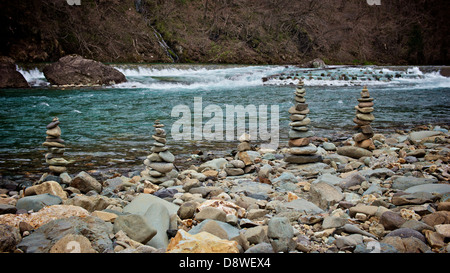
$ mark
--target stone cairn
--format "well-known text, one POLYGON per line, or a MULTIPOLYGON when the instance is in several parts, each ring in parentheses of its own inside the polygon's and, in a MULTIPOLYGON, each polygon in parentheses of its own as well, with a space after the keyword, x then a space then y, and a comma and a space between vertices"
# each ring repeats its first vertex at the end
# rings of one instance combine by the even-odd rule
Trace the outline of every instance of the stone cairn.
POLYGON ((371 98, 368 90, 366 85, 361 92, 361 98, 358 98, 359 105, 355 106, 356 112, 356 116, 353 121, 356 123, 355 129, 360 129, 360 132, 354 135, 353 138, 356 147, 364 148, 370 150, 374 150, 375 148, 372 139, 374 133, 370 124, 375 118, 372 113, 374 110, 373 106, 374 106, 373 98, 371 98))
POLYGON ((164 124, 159 123, 159 120, 155 120, 153 127, 155 128, 156 134, 152 135, 152 137, 155 141, 151 149, 152 153, 144 161, 144 165, 146 166, 145 173, 145 177, 152 183, 156 184, 160 184, 169 180, 172 178, 169 174, 174 168, 173 163, 175 159, 174 155, 169 151, 166 145, 166 133, 164 129, 163 130, 164 124))
POLYGON ((45 158, 46 162, 49 166, 50 172, 56 175, 58 175, 67 171, 66 165, 72 163, 63 158, 64 153, 65 151, 65 147, 64 140, 61 139, 61 130, 59 126, 60 122, 58 117, 54 117, 51 123, 46 126, 47 131, 46 132, 47 135, 46 140, 42 145, 48 148, 48 153, 45 154, 45 158))
POLYGON ((317 150, 317 147, 310 143, 310 137, 314 136, 314 132, 309 130, 309 125, 311 121, 307 116, 310 111, 305 99, 306 91, 303 87, 304 85, 303 81, 300 81, 294 93, 295 104, 289 110, 291 122, 290 125, 291 128, 289 132, 289 154, 284 160, 289 163, 304 164, 318 162, 322 162, 322 155, 316 154, 317 150))
POLYGON ((250 141, 250 135, 245 133, 243 135, 239 137, 239 141, 240 143, 237 147, 238 152, 236 155, 235 159, 228 162, 225 166, 225 171, 228 175, 232 176, 243 175, 246 171, 246 166, 248 166, 252 164, 252 162, 249 156, 248 157, 247 151, 251 150, 250 141))

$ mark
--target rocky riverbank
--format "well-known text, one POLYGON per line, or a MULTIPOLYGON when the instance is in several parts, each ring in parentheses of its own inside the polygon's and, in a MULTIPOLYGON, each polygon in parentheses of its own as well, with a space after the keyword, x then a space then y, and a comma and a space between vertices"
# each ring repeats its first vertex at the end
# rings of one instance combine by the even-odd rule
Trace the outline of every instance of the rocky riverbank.
POLYGON ((55 175, 45 174, 31 186, 18 190, 0 189, 0 252, 47 252, 124 253, 187 252, 269 253, 273 252, 320 253, 346 253, 381 252, 385 253, 450 252, 450 192, 449 175, 450 137, 447 128, 424 126, 413 131, 381 134, 374 134, 372 138, 375 149, 370 151, 355 147, 352 138, 332 142, 320 137, 311 138, 311 145, 315 146, 324 161, 300 165, 284 162, 290 149, 264 150, 249 144, 235 157, 214 158, 178 171, 163 181, 150 179, 148 172, 131 172, 125 175, 87 172, 55 175), (239 167, 240 171, 235 175, 229 171, 239 167))

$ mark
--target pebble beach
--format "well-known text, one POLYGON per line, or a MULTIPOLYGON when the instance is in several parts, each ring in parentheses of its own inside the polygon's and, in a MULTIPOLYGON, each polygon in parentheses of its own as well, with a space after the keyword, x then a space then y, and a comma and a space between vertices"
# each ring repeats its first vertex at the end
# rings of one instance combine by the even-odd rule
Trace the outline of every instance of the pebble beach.
MULTIPOLYGON (((27 188, 0 188, 0 252, 29 253, 242 253, 450 253, 450 192, 449 175, 450 137, 447 126, 425 125, 387 133, 373 132, 368 122, 355 121, 357 127, 352 137, 332 140, 316 135, 305 126, 309 124, 302 86, 297 86, 295 107, 288 111, 293 117, 288 143, 282 143, 278 149, 262 149, 245 134, 239 138, 239 144, 227 156, 212 158, 210 154, 195 154, 195 160, 185 162, 184 166, 177 166, 177 154, 170 152, 171 139, 159 121, 154 122, 153 145, 142 165, 127 173, 85 171, 70 173, 70 162, 62 158, 64 146, 58 125, 64 127, 64 120, 53 119, 48 126, 46 145, 51 153, 45 157, 51 169, 27 188)), ((365 120, 370 114, 373 104, 357 106, 356 119, 365 120)), ((362 103, 372 102, 368 93, 362 96, 362 103)))

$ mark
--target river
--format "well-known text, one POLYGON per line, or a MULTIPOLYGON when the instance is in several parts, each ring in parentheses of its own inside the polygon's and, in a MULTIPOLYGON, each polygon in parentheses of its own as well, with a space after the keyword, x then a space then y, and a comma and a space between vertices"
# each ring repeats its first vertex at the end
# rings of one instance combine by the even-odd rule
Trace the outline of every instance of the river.
MULTIPOLYGON (((258 109, 265 105, 271 114, 271 106, 278 106, 280 146, 286 145, 289 120, 288 108, 292 105, 296 81, 292 78, 275 78, 263 83, 262 78, 281 73, 294 74, 303 70, 292 66, 203 65, 171 64, 146 65, 136 64, 111 64, 127 76, 128 82, 107 87, 57 88, 49 86, 40 68, 18 68, 33 88, 18 90, 0 90, 0 174, 8 175, 43 172, 45 148, 41 145, 45 139, 45 126, 57 115, 61 121, 62 137, 66 142, 65 158, 77 160, 71 171, 101 168, 122 168, 141 165, 143 160, 150 152, 154 120, 158 119, 165 124, 168 135, 168 144, 180 163, 187 165, 194 151, 211 152, 216 156, 226 155, 237 146, 237 141, 228 139, 210 141, 193 136, 191 140, 174 140, 171 134, 172 125, 182 116, 171 116, 175 106, 180 105, 192 109, 192 120, 199 115, 193 108, 195 99, 201 99, 201 111, 212 105, 221 109, 225 120, 226 105, 253 105, 258 109)), ((340 66, 329 70, 304 70, 303 75, 310 112, 311 125, 317 136, 333 138, 351 135, 357 100, 363 85, 367 85, 371 95, 375 99, 374 114, 376 118, 372 126, 377 133, 389 130, 410 128, 417 125, 437 124, 450 125, 450 79, 442 76, 437 71, 408 67, 397 70, 391 67, 368 67, 360 68, 340 66), (341 74, 350 75, 347 79, 338 79, 341 74)), ((212 117, 203 115, 201 126, 205 125, 212 117)), ((271 119, 270 113, 267 118, 269 128, 271 119)))

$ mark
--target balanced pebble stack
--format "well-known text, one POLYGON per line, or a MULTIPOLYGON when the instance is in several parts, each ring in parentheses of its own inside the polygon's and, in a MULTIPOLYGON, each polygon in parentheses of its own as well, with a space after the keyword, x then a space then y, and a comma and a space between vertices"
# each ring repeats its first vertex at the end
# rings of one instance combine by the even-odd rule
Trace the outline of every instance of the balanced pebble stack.
POLYGON ((236 156, 236 159, 234 160, 229 161, 225 166, 225 171, 227 175, 232 176, 242 175, 246 172, 245 171, 246 166, 253 164, 250 158, 247 153, 247 151, 251 150, 250 141, 250 135, 245 133, 243 135, 239 137, 239 141, 240 143, 237 147, 238 152, 236 156))
POLYGON ((46 126, 47 131, 46 132, 47 135, 46 140, 42 145, 48 148, 48 152, 45 156, 46 163, 49 165, 49 169, 52 174, 58 175, 67 171, 66 165, 73 163, 63 158, 65 147, 64 140, 61 139, 61 130, 59 126, 60 122, 58 117, 54 117, 51 123, 46 126))
POLYGON ((172 178, 168 175, 174 168, 173 163, 175 159, 174 155, 169 151, 166 145, 166 133, 163 127, 165 126, 158 121, 160 120, 156 120, 153 126, 155 128, 156 134, 152 135, 152 137, 155 141, 151 149, 152 153, 144 160, 144 164, 146 167, 145 173, 147 179, 151 182, 155 184, 160 184, 167 181, 172 178))
POLYGON ((376 149, 373 143, 372 138, 374 134, 373 130, 370 124, 375 118, 372 113, 374 110, 373 106, 374 106, 373 98, 371 98, 368 90, 366 85, 361 92, 361 98, 358 98, 359 105, 355 106, 356 112, 356 116, 353 121, 357 124, 355 127, 356 129, 360 129, 360 132, 354 135, 353 138, 356 147, 364 148, 370 150, 376 149))
POLYGON ((284 160, 289 163, 304 164, 318 162, 322 162, 322 156, 316 154, 317 150, 316 146, 310 143, 310 137, 314 136, 314 132, 309 130, 309 125, 311 121, 307 116, 310 111, 305 99, 306 91, 303 87, 304 85, 302 81, 300 81, 294 93, 295 97, 294 96, 295 104, 289 110, 291 123, 289 124, 291 128, 289 132, 289 145, 290 149, 289 154, 284 160))

